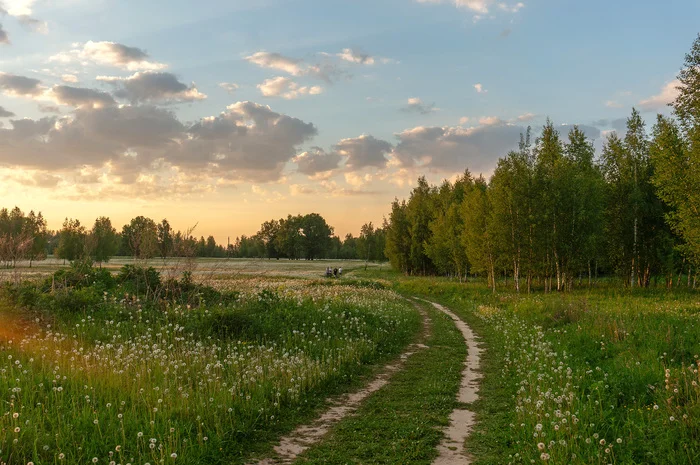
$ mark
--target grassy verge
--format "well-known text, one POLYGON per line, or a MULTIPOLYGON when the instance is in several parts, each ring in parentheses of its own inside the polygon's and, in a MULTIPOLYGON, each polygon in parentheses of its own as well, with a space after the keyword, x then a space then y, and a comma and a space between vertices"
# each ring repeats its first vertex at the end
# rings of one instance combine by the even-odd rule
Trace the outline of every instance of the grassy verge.
POLYGON ((467 445, 478 463, 635 464, 639 463, 672 464, 700 463, 700 379, 698 372, 700 345, 700 299, 697 293, 685 291, 639 290, 632 292, 604 286, 569 293, 518 295, 507 290, 492 294, 480 284, 462 284, 434 278, 405 278, 383 274, 384 279, 394 279, 401 290, 430 297, 447 305, 467 321, 486 342, 487 351, 482 362, 485 376, 482 382, 481 399, 476 405, 478 426, 467 445))
POLYGON ((403 370, 393 376, 389 384, 371 396, 353 417, 344 418, 323 442, 307 451, 296 463, 313 464, 381 463, 388 464, 429 464, 436 455, 435 449, 442 436, 440 429, 448 424, 449 415, 456 406, 455 396, 461 379, 462 364, 466 354, 465 342, 450 318, 432 309, 428 309, 433 323, 432 333, 425 343, 430 347, 419 351, 408 359, 403 370))

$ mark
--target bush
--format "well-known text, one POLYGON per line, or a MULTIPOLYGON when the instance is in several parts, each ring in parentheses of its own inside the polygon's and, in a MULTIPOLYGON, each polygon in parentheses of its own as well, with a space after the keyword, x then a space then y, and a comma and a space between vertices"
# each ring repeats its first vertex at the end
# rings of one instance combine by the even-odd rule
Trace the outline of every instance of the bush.
POLYGON ((146 268, 136 265, 124 265, 120 270, 116 280, 125 290, 134 294, 144 294, 154 293, 161 288, 161 279, 160 274, 155 268, 151 267, 146 268))

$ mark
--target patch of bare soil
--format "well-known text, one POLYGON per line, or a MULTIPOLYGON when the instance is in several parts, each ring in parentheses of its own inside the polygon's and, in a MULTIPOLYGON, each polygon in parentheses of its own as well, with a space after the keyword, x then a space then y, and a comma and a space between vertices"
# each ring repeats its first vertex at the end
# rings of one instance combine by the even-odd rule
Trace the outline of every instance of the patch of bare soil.
MULTIPOLYGON (((464 442, 471 432, 475 422, 475 416, 472 411, 465 409, 456 409, 451 413, 449 426, 445 431, 445 437, 438 447, 439 455, 432 465, 466 465, 471 463, 471 459, 464 449, 464 442)), ((452 318, 455 324, 462 334, 467 345, 468 354, 465 361, 460 389, 458 393, 457 400, 462 403, 472 403, 478 399, 479 380, 482 374, 478 373, 481 350, 478 346, 476 338, 470 327, 456 315, 448 309, 436 303, 431 302, 434 307, 452 318)))

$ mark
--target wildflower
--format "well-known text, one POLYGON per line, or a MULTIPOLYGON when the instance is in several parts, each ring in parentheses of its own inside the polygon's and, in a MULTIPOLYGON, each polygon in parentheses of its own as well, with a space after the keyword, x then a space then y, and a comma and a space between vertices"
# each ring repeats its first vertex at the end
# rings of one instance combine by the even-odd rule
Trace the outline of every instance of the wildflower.
POLYGON ((623 442, 622 439, 623 438, 617 438, 616 442, 619 444, 621 444, 623 442))
POLYGON ((97 457, 93 457, 92 459, 92 463, 96 463, 98 462, 98 458, 97 457))
POLYGON ((545 444, 541 442, 537 444, 537 446, 540 451, 543 451, 545 448, 545 444))
POLYGON ((675 421, 675 417, 674 416, 670 416, 669 420, 672 422, 675 421))
POLYGON ((540 457, 541 459, 541 460, 545 461, 549 460, 550 456, 550 455, 546 453, 542 453, 540 457))
POLYGON ((64 453, 60 453, 58 456, 59 461, 60 460, 63 460, 65 458, 65 454, 64 453))
POLYGON ((170 457, 173 459, 176 459, 177 458, 177 454, 175 453, 171 453, 170 457))
POLYGON ((602 439, 599 441, 600 445, 605 445, 606 443, 605 439, 602 439))
POLYGON ((15 427, 14 430, 15 433, 19 433, 20 432, 20 428, 19 427, 15 427))
POLYGON ((17 419, 19 417, 19 413, 16 412, 12 414, 13 418, 13 419, 17 419))

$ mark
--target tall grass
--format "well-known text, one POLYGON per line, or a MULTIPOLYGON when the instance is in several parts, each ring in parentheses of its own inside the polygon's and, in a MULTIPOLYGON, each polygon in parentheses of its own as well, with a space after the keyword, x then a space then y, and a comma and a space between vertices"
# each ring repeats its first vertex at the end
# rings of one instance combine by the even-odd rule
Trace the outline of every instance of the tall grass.
POLYGON ((284 293, 267 290, 243 293, 235 302, 200 306, 152 304, 135 295, 103 290, 101 302, 69 311, 36 311, 29 316, 6 302, 0 310, 0 377, 0 464, 54 464, 97 463, 125 465, 171 463, 211 464, 241 462, 255 442, 286 426, 314 398, 356 374, 359 366, 400 350, 417 330, 420 323, 416 312, 391 291, 345 286, 309 286, 284 293))
POLYGON ((479 284, 462 285, 434 278, 401 278, 399 287, 406 291, 432 295, 451 305, 478 327, 488 346, 488 356, 498 358, 486 366, 480 425, 471 446, 477 453, 477 463, 630 464, 636 463, 681 464, 700 462, 700 378, 698 374, 700 347, 700 294, 689 291, 638 290, 633 292, 604 287, 567 294, 520 295, 510 292, 489 293, 479 284))

